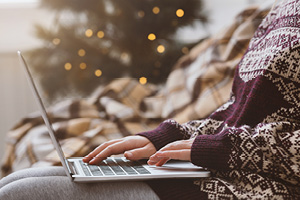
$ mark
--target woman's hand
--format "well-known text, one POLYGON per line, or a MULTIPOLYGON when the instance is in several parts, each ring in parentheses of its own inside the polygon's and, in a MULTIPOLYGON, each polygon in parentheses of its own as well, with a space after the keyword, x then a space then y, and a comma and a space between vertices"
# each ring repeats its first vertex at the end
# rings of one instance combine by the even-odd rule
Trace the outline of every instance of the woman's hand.
POLYGON ((182 140, 171 143, 162 148, 153 155, 152 155, 148 161, 148 164, 151 165, 161 166, 167 162, 168 160, 173 159, 182 160, 191 161, 191 147, 194 141, 194 139, 189 139, 191 140, 182 140))
POLYGON ((108 157, 112 155, 124 153, 124 155, 127 159, 132 160, 137 160, 145 158, 148 158, 156 152, 156 148, 154 146, 146 137, 140 136, 136 135, 138 136, 130 136, 119 139, 112 140, 104 143, 99 146, 94 150, 86 156, 83 159, 84 162, 91 164, 98 164, 102 161, 106 159, 108 157))

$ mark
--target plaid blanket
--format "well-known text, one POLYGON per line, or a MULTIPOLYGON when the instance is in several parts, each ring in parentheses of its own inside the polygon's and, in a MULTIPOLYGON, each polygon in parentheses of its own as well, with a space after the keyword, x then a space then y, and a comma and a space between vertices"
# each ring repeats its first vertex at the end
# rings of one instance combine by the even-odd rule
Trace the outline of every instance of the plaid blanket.
MULTIPOLYGON (((239 13, 231 25, 219 33, 198 44, 186 55, 180 58, 168 78, 165 84, 161 86, 157 86, 149 84, 143 85, 132 79, 119 79, 112 82, 108 85, 97 90, 87 99, 69 100, 58 103, 49 109, 49 115, 53 123, 53 127, 60 142, 66 156, 83 156, 100 144, 108 140, 122 137, 156 128, 161 121, 167 118, 172 118, 181 123, 206 117, 229 99, 235 69, 246 49, 257 27, 269 9, 259 9, 255 7, 250 7, 239 13)), ((20 169, 36 166, 59 165, 60 162, 52 144, 46 128, 39 113, 33 113, 22 120, 8 132, 6 142, 6 151, 1 170, 3 176, 20 169)))

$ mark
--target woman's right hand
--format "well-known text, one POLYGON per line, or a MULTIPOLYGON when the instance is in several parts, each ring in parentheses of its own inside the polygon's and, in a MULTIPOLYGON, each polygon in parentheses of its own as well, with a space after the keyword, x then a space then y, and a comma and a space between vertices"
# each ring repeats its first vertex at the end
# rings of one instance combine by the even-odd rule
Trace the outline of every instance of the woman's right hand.
POLYGON ((94 165, 99 163, 104 160, 109 156, 124 153, 124 155, 127 159, 132 160, 138 160, 148 158, 155 153, 156 153, 156 149, 152 143, 145 137, 136 135, 134 136, 130 136, 119 139, 112 140, 104 143, 99 146, 94 150, 82 159, 86 163, 88 163, 94 165))

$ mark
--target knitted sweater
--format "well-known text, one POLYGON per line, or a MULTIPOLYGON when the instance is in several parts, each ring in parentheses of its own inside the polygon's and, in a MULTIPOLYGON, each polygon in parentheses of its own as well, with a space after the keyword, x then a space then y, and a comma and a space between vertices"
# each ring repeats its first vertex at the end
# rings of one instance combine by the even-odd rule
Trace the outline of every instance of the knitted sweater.
POLYGON ((225 199, 300 199, 300 65, 300 0, 284 0, 266 16, 250 42, 249 47, 239 64, 236 71, 230 100, 210 115, 207 119, 192 121, 180 125, 173 120, 166 120, 155 130, 138 134, 148 138, 158 150, 168 143, 178 140, 195 138, 191 151, 191 160, 193 164, 207 168, 212 171, 212 177, 195 180, 150 181, 149 183, 162 199, 225 199))

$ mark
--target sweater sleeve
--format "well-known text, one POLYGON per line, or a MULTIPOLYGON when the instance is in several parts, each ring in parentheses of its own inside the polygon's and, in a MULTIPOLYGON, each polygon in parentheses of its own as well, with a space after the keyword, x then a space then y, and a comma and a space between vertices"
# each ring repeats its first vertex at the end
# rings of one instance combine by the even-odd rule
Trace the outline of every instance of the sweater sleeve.
POLYGON ((169 143, 179 140, 189 139, 193 133, 194 129, 195 126, 189 124, 185 124, 181 125, 177 122, 175 120, 169 119, 163 122, 155 129, 151 131, 141 132, 143 133, 138 133, 137 135, 143 136, 147 138, 153 143, 157 150, 161 149, 163 147, 169 143))
POLYGON ((201 135, 197 136, 192 146, 191 153, 191 159, 193 164, 212 169, 221 170, 234 170, 234 169, 250 171, 258 173, 265 173, 297 185, 300 181, 300 130, 294 130, 295 126, 287 122, 273 122, 275 123, 263 124, 259 124, 253 129, 247 126, 236 128, 233 127, 227 128, 215 135, 201 135))

